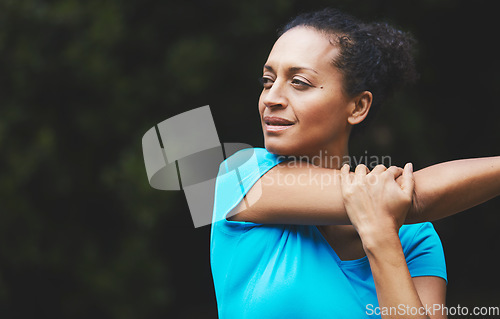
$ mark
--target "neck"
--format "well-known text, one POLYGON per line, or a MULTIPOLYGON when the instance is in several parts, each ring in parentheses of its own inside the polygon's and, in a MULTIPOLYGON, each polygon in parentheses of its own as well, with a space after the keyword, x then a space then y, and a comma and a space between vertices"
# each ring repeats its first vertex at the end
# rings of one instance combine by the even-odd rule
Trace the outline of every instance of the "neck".
POLYGON ((317 166, 325 168, 336 169, 340 169, 345 163, 349 163, 349 159, 348 146, 346 142, 345 144, 340 147, 333 147, 326 149, 321 149, 315 152, 312 156, 308 156, 309 158, 309 162, 317 166))

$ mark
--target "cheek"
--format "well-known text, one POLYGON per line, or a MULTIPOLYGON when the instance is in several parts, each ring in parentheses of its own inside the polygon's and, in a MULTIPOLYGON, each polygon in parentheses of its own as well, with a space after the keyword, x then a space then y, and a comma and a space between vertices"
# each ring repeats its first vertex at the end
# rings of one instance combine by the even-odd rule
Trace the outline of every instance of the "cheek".
POLYGON ((315 104, 310 103, 308 108, 303 110, 299 115, 300 121, 306 134, 317 139, 329 139, 332 137, 345 130, 347 122, 346 109, 344 104, 337 101, 328 100, 323 103, 315 104))
POLYGON ((311 101, 304 103, 304 108, 301 113, 300 116, 303 122, 307 122, 308 125, 312 125, 321 126, 328 124, 332 125, 343 117, 344 117, 345 106, 337 101, 329 99, 330 100, 316 101, 311 101))

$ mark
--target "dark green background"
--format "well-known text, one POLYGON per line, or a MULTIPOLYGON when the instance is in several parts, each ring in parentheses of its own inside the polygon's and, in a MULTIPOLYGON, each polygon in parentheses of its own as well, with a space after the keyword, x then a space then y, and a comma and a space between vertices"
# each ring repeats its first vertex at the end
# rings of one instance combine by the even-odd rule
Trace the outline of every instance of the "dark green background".
MULTIPOLYGON (((276 30, 297 13, 333 5, 365 20, 386 20, 414 34, 419 43, 416 54, 420 79, 417 84, 400 92, 385 108, 367 132, 353 141, 352 155, 390 155, 397 166, 412 160, 416 169, 451 159, 498 155, 500 142, 498 13, 496 2, 439 0, 411 1, 296 1, 274 0, 239 1, 67 0, 0 0, 0 318, 216 318, 216 306, 209 262, 209 226, 194 229, 183 193, 153 190, 148 184, 142 157, 141 137, 150 127, 174 115, 209 103, 221 141, 263 145, 257 107, 261 69, 276 37, 276 30)), ((448 305, 500 306, 498 269, 500 201, 496 199, 459 215, 435 223, 444 245, 449 270, 448 305)))

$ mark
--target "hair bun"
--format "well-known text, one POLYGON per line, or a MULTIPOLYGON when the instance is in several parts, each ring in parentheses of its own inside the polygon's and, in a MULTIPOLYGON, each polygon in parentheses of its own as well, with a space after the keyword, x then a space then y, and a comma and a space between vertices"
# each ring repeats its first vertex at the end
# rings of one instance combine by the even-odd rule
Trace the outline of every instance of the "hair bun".
MULTIPOLYGON (((375 46, 379 49, 381 54, 379 63, 384 65, 379 76, 386 76, 391 78, 387 80, 389 87, 391 82, 401 84, 411 83, 416 80, 417 76, 413 54, 413 47, 416 42, 410 33, 404 32, 391 26, 386 23, 372 23, 363 25, 362 29, 364 29, 369 39, 373 41, 375 46)), ((388 88, 388 93, 393 90, 388 88)))

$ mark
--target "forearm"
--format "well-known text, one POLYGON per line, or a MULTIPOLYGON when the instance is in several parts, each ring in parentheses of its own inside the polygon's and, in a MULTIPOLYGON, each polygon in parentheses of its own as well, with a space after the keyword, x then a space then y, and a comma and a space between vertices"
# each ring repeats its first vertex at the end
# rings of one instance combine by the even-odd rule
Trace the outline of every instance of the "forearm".
MULTIPOLYGON (((416 287, 408 269, 399 236, 399 230, 411 205, 414 192, 414 177, 412 171, 412 165, 405 165, 400 185, 393 180, 399 172, 394 168, 387 169, 376 166, 368 175, 362 167, 356 168, 355 175, 351 177, 346 166, 341 169, 342 192, 345 205, 348 215, 359 235, 370 264, 374 281, 382 318, 429 318, 421 299, 416 287)), ((422 292, 426 299, 426 303, 432 303, 440 300, 422 292)), ((433 279, 425 281, 434 287, 438 287, 433 279)))
POLYGON ((446 217, 465 210, 500 195, 500 156, 498 157, 493 157, 452 161, 431 166, 418 171, 414 173, 415 185, 414 202, 407 217, 407 222, 431 221, 446 217))
POLYGON ((368 240, 362 234, 363 243, 370 265, 375 283, 376 291, 382 318, 429 318, 421 301, 409 272, 399 238, 396 231, 388 231, 383 234, 384 238, 380 239, 380 235, 377 235, 378 239, 373 239, 373 237, 368 240))

